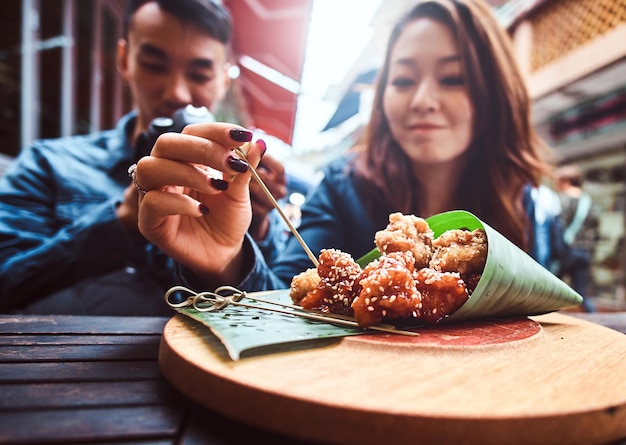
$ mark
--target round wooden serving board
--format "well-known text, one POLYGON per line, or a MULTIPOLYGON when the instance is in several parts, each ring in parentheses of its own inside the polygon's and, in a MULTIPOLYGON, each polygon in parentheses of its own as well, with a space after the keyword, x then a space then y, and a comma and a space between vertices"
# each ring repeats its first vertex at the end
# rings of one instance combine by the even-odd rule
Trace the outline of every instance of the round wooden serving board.
POLYGON ((174 316, 165 326, 159 361, 165 377, 187 396, 216 411, 249 424, 305 440, 342 444, 366 445, 395 444, 585 444, 610 442, 626 437, 626 336, 610 329, 558 313, 525 319, 469 323, 453 326, 422 329, 418 339, 388 334, 368 335, 321 341, 320 346, 253 356, 236 361, 230 359, 221 343, 204 325, 181 315, 174 316))

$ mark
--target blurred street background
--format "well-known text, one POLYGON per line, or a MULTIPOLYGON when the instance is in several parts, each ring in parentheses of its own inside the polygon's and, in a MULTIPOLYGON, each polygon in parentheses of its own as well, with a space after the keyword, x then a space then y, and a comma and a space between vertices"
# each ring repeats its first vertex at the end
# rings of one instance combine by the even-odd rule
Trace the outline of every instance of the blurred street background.
MULTIPOLYGON (((354 144, 369 116, 373 86, 392 22, 415 2, 408 0, 222 0, 234 16, 232 88, 216 116, 220 120, 238 123, 265 135, 270 151, 283 160, 292 174, 314 183, 318 178, 320 168, 354 144)), ((624 246, 626 216, 626 0, 488 0, 512 40, 533 101, 533 122, 540 135, 550 144, 560 164, 576 164, 583 171, 585 188, 601 209, 600 236, 593 261, 591 294, 601 310, 626 310, 626 250, 624 246)), ((0 174, 23 147, 37 139, 87 133, 113 127, 116 121, 133 107, 129 95, 115 68, 116 43, 121 35, 125 0, 15 0, 4 3, 0 23, 0 174)))

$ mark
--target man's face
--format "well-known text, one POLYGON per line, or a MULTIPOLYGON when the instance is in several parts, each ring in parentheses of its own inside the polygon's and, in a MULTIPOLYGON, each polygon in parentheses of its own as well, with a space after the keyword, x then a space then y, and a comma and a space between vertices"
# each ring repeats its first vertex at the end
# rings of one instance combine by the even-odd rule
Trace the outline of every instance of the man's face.
POLYGON ((195 27, 180 21, 173 16, 160 10, 156 2, 150 2, 139 8, 133 16, 129 28, 127 41, 120 40, 118 51, 118 63, 120 72, 129 85, 138 113, 138 121, 135 130, 135 136, 146 129, 151 120, 157 117, 170 116, 178 109, 189 104, 197 107, 204 106, 211 110, 216 103, 223 99, 228 87, 227 62, 227 51, 224 44, 200 31, 195 27))

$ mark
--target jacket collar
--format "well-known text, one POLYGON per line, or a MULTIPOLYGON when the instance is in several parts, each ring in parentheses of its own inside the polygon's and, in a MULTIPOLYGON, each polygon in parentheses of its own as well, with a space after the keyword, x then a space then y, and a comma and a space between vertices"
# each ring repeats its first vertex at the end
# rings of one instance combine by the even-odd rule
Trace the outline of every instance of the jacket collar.
POLYGON ((107 148, 111 154, 111 166, 113 167, 121 163, 130 165, 134 157, 134 148, 131 139, 135 126, 137 118, 137 113, 133 110, 121 118, 114 129, 110 130, 110 137, 106 140, 107 148))

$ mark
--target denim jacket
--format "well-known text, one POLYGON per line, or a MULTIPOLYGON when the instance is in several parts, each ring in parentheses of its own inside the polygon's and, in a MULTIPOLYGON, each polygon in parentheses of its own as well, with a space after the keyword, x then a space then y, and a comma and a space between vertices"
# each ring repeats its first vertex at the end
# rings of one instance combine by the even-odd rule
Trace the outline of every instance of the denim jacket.
POLYGON ((173 282, 173 264, 151 245, 131 239, 116 216, 116 208, 122 200, 124 191, 130 182, 127 171, 134 158, 134 151, 128 140, 134 126, 135 114, 131 113, 122 118, 114 129, 89 135, 38 141, 21 152, 0 180, 0 311, 21 306, 80 280, 120 268, 131 267, 148 271, 156 281, 173 282))

